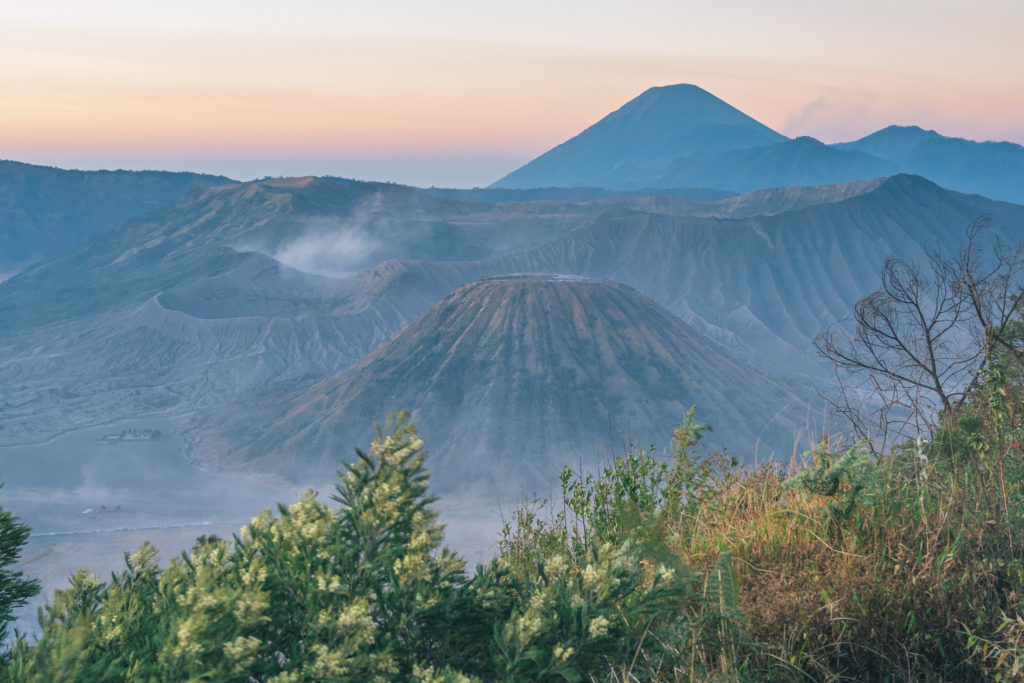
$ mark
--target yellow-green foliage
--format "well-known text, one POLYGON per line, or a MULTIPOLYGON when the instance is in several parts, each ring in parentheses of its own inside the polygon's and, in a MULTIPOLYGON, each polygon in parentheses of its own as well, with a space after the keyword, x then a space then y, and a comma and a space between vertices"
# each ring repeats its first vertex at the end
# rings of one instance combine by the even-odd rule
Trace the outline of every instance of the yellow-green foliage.
MULTIPOLYGON (((41 615, 42 635, 35 644, 17 641, 0 673, 2 679, 22 681, 353 681, 578 680, 588 673, 630 661, 643 647, 646 661, 660 662, 661 640, 674 631, 693 581, 667 568, 651 573, 639 545, 604 543, 577 561, 561 555, 540 559, 529 573, 517 572, 501 557, 467 579, 461 558, 441 547, 443 529, 431 509, 421 441, 402 415, 392 429, 380 431, 369 455, 364 454, 340 476, 333 509, 309 493, 291 506, 261 513, 232 542, 204 536, 191 551, 161 570, 148 544, 126 559, 127 568, 104 584, 87 572, 78 572, 41 615)), ((643 662, 630 665, 633 671, 650 670, 643 662)))
MULTIPOLYGON (((1024 413, 1020 387, 995 365, 957 414, 943 416, 944 427, 931 439, 922 438, 877 457, 863 442, 844 447, 827 440, 786 474, 773 465, 746 471, 719 455, 693 456, 696 432, 691 413, 678 432, 670 461, 643 452, 627 454, 593 476, 564 472, 562 508, 536 503, 521 507, 505 529, 501 553, 523 573, 541 558, 563 553, 575 556, 597 543, 627 539, 646 546, 646 556, 692 580, 689 600, 676 608, 689 615, 675 627, 696 636, 665 641, 657 677, 662 680, 701 680, 711 677, 752 680, 1018 680, 1024 668, 1024 413)), ((618 669, 592 673, 595 678, 626 679, 618 669)), ((643 647, 635 660, 647 661, 643 647)))
POLYGON ((724 549, 734 555, 741 589, 739 603, 755 646, 744 655, 748 677, 769 680, 981 680, 1018 678, 1024 658, 1018 618, 1024 608, 1024 460, 1017 435, 1021 429, 1019 387, 996 375, 959 414, 944 416, 945 427, 931 444, 923 438, 876 458, 861 444, 839 449, 826 442, 788 476, 766 467, 726 480, 694 514, 680 516, 673 527, 678 554, 694 567, 706 566, 724 549))
POLYGON ((201 538, 190 553, 161 570, 149 545, 127 559, 127 568, 105 585, 83 572, 75 576, 69 589, 58 592, 43 618, 43 634, 36 646, 16 645, 5 673, 12 680, 173 680, 250 681, 391 680, 430 670, 430 652, 450 621, 443 606, 463 580, 463 561, 439 547, 443 530, 430 509, 420 441, 412 427, 400 421, 391 434, 381 434, 370 452, 348 468, 337 488, 338 507, 333 510, 310 493, 275 516, 267 510, 254 519, 232 543, 216 538, 201 538))
POLYGON ((1019 376, 994 363, 961 408, 934 434, 875 456, 864 443, 843 446, 825 439, 804 463, 785 473, 771 466, 747 471, 721 455, 696 456, 700 427, 689 412, 666 459, 644 451, 626 454, 594 474, 563 473, 560 506, 540 501, 521 507, 504 530, 498 558, 467 577, 461 558, 442 547, 443 529, 431 508, 421 442, 404 415, 379 434, 370 451, 341 473, 332 508, 309 493, 289 507, 261 513, 231 541, 203 536, 189 553, 160 568, 149 545, 126 557, 126 568, 105 584, 83 570, 41 615, 42 635, 36 643, 16 642, 0 670, 0 679, 21 681, 232 681, 841 680, 1019 680, 1024 668, 1024 417, 1019 376))
POLYGON ((583 475, 565 469, 562 476, 562 509, 555 511, 542 501, 521 507, 505 527, 500 546, 502 560, 527 581, 542 577, 552 561, 569 564, 586 587, 595 575, 594 553, 605 553, 610 548, 626 549, 643 575, 643 583, 654 587, 671 582, 683 587, 667 612, 645 615, 646 627, 616 659, 610 657, 603 668, 598 661, 590 662, 585 672, 592 678, 619 680, 706 680, 711 677, 731 679, 745 674, 745 653, 751 649, 744 618, 740 612, 733 557, 729 552, 716 552, 709 562, 693 563, 679 551, 678 521, 707 505, 722 480, 730 480, 736 463, 723 457, 697 458, 691 453, 702 431, 691 410, 675 434, 675 442, 669 462, 644 451, 627 453, 596 473, 583 475))

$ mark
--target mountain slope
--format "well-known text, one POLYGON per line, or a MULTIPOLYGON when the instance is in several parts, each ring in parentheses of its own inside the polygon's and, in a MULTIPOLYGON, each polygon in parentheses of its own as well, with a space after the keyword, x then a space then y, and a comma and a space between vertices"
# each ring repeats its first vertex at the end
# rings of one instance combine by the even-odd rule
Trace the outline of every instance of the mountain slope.
POLYGON ((134 415, 158 412, 187 413, 217 405, 246 392, 309 383, 350 366, 437 300, 411 296, 397 302, 371 296, 386 267, 345 281, 295 271, 263 255, 230 253, 230 263, 216 272, 186 281, 145 300, 108 313, 99 313, 0 336, 0 445, 41 440, 68 429, 134 415))
POLYGON ((399 185, 307 178, 294 178, 196 190, 174 204, 113 229, 54 260, 31 268, 0 284, 0 334, 135 305, 191 279, 205 277, 238 263, 238 252, 255 251, 299 270, 336 277, 351 276, 392 258, 422 260, 473 261, 505 255, 547 242, 586 225, 613 206, 674 215, 732 216, 776 211, 831 200, 850 190, 784 189, 710 202, 694 202, 672 197, 601 200, 582 203, 547 201, 491 204, 436 197, 399 185))
POLYGON ((946 187, 960 191, 981 194, 996 199, 1024 204, 1024 146, 1008 142, 980 142, 943 136, 931 130, 924 130, 916 126, 890 126, 856 141, 834 145, 839 149, 860 151, 891 161, 905 172, 923 175, 946 187))
POLYGON ((612 193, 634 191, 640 188, 707 188, 742 193, 772 187, 841 183, 903 173, 921 175, 945 187, 1024 205, 1024 146, 1006 142, 980 142, 948 137, 916 127, 891 126, 856 141, 829 145, 808 137, 789 140, 696 86, 680 85, 650 89, 586 130, 495 182, 491 190, 505 189, 598 187, 612 193))
POLYGON ((991 234, 1019 242, 1024 219, 1024 207, 945 190, 918 176, 897 176, 889 179, 826 188, 777 190, 716 202, 721 215, 696 215, 658 210, 665 202, 655 201, 631 207, 612 206, 588 225, 538 246, 495 259, 461 263, 408 262, 393 265, 391 280, 379 295, 397 301, 411 293, 444 292, 477 278, 513 272, 561 272, 609 279, 627 284, 662 305, 721 344, 762 367, 813 376, 822 371, 815 363, 811 342, 828 324, 849 314, 855 301, 877 289, 881 263, 893 254, 909 260, 925 258, 925 250, 939 246, 949 254, 959 247, 967 225, 981 214, 991 215, 996 226, 991 234), (724 213, 728 205, 736 217, 724 213))
POLYGON ((200 174, 151 171, 88 171, 68 170, 0 160, 0 262, 0 278, 33 263, 52 258, 85 241, 89 238, 130 218, 148 213, 178 199, 193 187, 212 187, 236 182, 225 177, 200 174))
POLYGON ((903 176, 818 188, 777 188, 715 202, 694 203, 669 196, 572 204, 553 202, 489 205, 437 200, 398 186, 287 181, 211 191, 185 201, 186 214, 142 221, 112 232, 113 242, 98 242, 0 286, 0 440, 45 437, 55 431, 155 408, 185 413, 221 403, 265 385, 304 386, 350 365, 457 287, 480 278, 520 272, 573 273, 625 282, 746 360, 778 372, 814 377, 820 370, 810 346, 814 336, 876 287, 880 264, 892 253, 913 259, 935 244, 955 250, 969 221, 989 213, 1008 239, 1016 241, 1024 224, 1024 207, 946 191, 921 178, 903 176), (340 279, 304 273, 260 253, 244 252, 238 235, 275 235, 286 244, 309 223, 344 226, 357 213, 393 254, 461 255, 446 242, 429 243, 436 232, 464 236, 472 249, 495 256, 478 260, 444 261, 391 258, 355 276, 340 279))
POLYGON ((608 451, 609 425, 617 442, 619 424, 625 427, 638 444, 664 443, 691 404, 698 404, 698 416, 713 427, 708 443, 732 447, 739 458, 751 459, 757 439, 761 440, 760 458, 769 456, 769 445, 790 455, 797 425, 803 424, 809 392, 783 383, 748 366, 663 309, 626 286, 600 280, 552 275, 529 275, 480 280, 458 289, 353 367, 323 381, 285 403, 271 398, 256 415, 248 408, 226 420, 226 439, 233 445, 216 462, 223 467, 248 465, 295 475, 332 470, 372 433, 372 422, 400 409, 410 409, 432 451, 431 473, 440 488, 462 487, 469 481, 488 486, 535 486, 549 481, 561 465, 595 465, 597 455, 608 451))
POLYGON ((693 202, 711 202, 727 198, 736 194, 730 191, 702 188, 687 188, 683 187, 663 188, 642 188, 629 190, 611 189, 595 187, 553 187, 522 189, 513 189, 498 187, 463 189, 432 188, 419 188, 422 192, 435 196, 466 201, 494 203, 548 201, 580 203, 604 199, 644 198, 655 195, 676 197, 693 202))
MULTIPOLYGON (((703 153, 765 146, 782 141, 786 138, 700 88, 692 85, 679 85, 651 88, 582 132, 494 183, 492 187, 515 188, 603 186, 601 180, 622 167, 635 167, 639 169, 663 169, 676 159, 703 153)), ((699 182, 696 187, 711 187, 699 182)))
POLYGON ((615 174, 604 180, 607 185, 629 187, 636 183, 657 187, 685 187, 695 183, 737 192, 749 192, 764 188, 796 186, 815 186, 876 178, 896 174, 900 168, 892 163, 859 151, 833 148, 811 137, 802 137, 766 147, 729 151, 693 158, 679 159, 652 177, 645 177, 627 173, 615 174))
POLYGON ((194 277, 202 277, 236 263, 237 251, 259 251, 301 270, 333 275, 352 275, 390 258, 477 260, 538 243, 575 228, 601 210, 601 206, 546 203, 498 206, 438 198, 400 185, 305 178, 275 180, 193 191, 175 204, 111 230, 59 258, 23 272, 0 285, 0 331, 24 328, 133 305, 194 277))

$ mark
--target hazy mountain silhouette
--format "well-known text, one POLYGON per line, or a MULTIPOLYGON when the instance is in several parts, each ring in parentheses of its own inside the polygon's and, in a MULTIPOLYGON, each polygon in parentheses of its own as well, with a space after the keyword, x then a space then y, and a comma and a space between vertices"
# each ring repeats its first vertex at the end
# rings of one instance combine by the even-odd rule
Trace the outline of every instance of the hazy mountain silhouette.
POLYGON ((946 187, 964 192, 978 193, 996 199, 1024 204, 1024 146, 1008 142, 976 142, 971 140, 943 136, 933 131, 914 126, 890 126, 856 141, 834 145, 838 149, 860 151, 890 161, 906 172, 923 175, 946 187))
POLYGON ((130 218, 148 213, 179 198, 192 187, 207 187, 236 182, 222 176, 154 171, 89 171, 69 170, 0 160, 0 263, 0 278, 33 263, 52 258, 85 241, 89 238, 130 218))
POLYGON ((627 190, 596 187, 554 187, 523 189, 513 189, 500 187, 461 189, 432 187, 419 189, 423 192, 435 196, 461 200, 493 203, 547 201, 570 202, 586 202, 604 199, 643 198, 657 195, 675 197, 694 202, 710 202, 734 196, 735 192, 725 190, 696 187, 678 187, 656 188, 652 187, 627 190))
MULTIPOLYGON (((642 172, 665 168, 677 159, 705 153, 765 146, 787 139, 696 85, 681 84, 651 88, 582 132, 494 183, 492 187, 523 188, 605 186, 604 179, 613 176, 624 168, 635 168, 642 172)), ((631 182, 630 187, 657 186, 631 182)), ((705 183, 698 183, 695 187, 711 187, 705 183)))
POLYGON ((37 325, 110 310, 141 301, 195 277, 205 276, 236 264, 240 251, 259 251, 303 270, 343 276, 357 273, 390 258, 476 260, 535 244, 574 228, 603 209, 600 205, 551 203, 496 205, 443 199, 401 185, 293 177, 192 191, 178 202, 113 229, 54 260, 27 270, 0 285, 0 330, 37 325))
POLYGON ((642 188, 710 188, 736 192, 795 185, 817 186, 908 173, 924 176, 946 188, 1024 204, 1024 146, 1006 142, 979 142, 943 136, 917 127, 891 126, 854 142, 827 145, 808 136, 790 140, 694 85, 678 85, 651 89, 577 135, 495 182, 491 188, 599 187, 624 193, 642 188))
POLYGON ((621 446, 620 424, 640 446, 670 441, 671 431, 692 404, 698 404, 698 417, 712 426, 707 443, 734 448, 738 456, 749 460, 759 439, 762 459, 775 447, 790 455, 796 431, 805 424, 809 390, 766 375, 733 356, 661 307, 628 287, 607 281, 558 275, 515 275, 474 282, 456 290, 353 367, 289 399, 266 397, 259 408, 248 407, 221 417, 223 435, 208 452, 222 466, 247 466, 294 475, 334 471, 340 459, 351 457, 352 445, 366 443, 373 435, 372 423, 399 409, 410 409, 430 448, 432 477, 440 488, 462 488, 472 481, 509 491, 510 486, 549 486, 561 465, 596 465, 598 453, 608 454, 610 441, 621 446))
POLYGON ((826 200, 842 190, 787 189, 710 202, 695 202, 677 197, 613 199, 580 203, 552 201, 485 203, 435 197, 402 185, 295 177, 195 190, 174 204, 118 226, 54 260, 26 270, 0 286, 0 331, 36 326, 134 305, 188 281, 231 269, 240 262, 240 252, 255 251, 271 256, 296 269, 335 276, 351 276, 393 258, 423 261, 474 261, 501 256, 546 242, 588 224, 613 206, 668 214, 719 216, 752 215, 826 200))
MULTIPOLYGON (((643 184, 659 187, 681 187, 698 182, 708 186, 736 192, 749 192, 764 188, 795 186, 816 186, 889 176, 899 172, 899 166, 862 152, 832 148, 813 138, 802 137, 766 147, 730 151, 704 157, 679 159, 652 178, 645 178, 643 184)), ((628 186, 634 182, 624 176, 609 178, 609 184, 628 186)))

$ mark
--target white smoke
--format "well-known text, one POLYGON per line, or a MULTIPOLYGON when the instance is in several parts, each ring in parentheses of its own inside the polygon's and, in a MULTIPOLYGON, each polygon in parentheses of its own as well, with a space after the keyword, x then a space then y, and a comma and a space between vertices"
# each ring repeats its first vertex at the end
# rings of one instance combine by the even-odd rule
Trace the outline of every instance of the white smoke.
POLYGON ((284 242, 269 254, 273 258, 290 267, 310 273, 335 277, 349 276, 376 264, 375 255, 385 246, 384 242, 374 235, 363 222, 348 220, 343 222, 323 219, 308 224, 300 236, 292 240, 284 242))
POLYGON ((234 249, 240 252, 257 252, 270 257, 289 267, 303 272, 331 277, 348 277, 375 265, 388 257, 380 255, 387 252, 388 243, 395 238, 387 232, 390 226, 386 221, 373 217, 367 211, 358 211, 352 215, 342 218, 325 217, 309 219, 296 226, 293 237, 283 239, 276 244, 270 245, 265 241, 249 241, 233 244, 234 249))

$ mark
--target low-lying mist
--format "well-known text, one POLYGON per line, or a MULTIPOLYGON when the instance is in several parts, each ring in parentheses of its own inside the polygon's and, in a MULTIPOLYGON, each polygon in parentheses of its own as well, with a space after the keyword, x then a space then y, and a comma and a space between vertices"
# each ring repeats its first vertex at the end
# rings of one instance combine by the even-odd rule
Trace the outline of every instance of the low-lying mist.
MULTIPOLYGON (((42 444, 0 447, 0 473, 5 483, 0 492, 0 506, 10 510, 31 527, 32 534, 17 567, 27 575, 41 580, 44 592, 17 614, 15 628, 23 632, 36 633, 36 610, 51 597, 54 589, 66 587, 70 574, 86 566, 103 580, 124 567, 124 556, 148 540, 158 549, 162 563, 190 548, 198 536, 212 534, 229 539, 263 509, 276 510, 276 503, 292 503, 311 487, 326 501, 334 491, 335 478, 296 483, 279 477, 203 470, 186 459, 179 417, 159 416, 127 420, 66 433, 42 444)), ((500 527, 500 512, 494 500, 445 497, 435 505, 448 525, 447 543, 465 556, 470 567, 491 557, 500 527)), ((353 454, 339 454, 339 468, 342 458, 353 454)))

